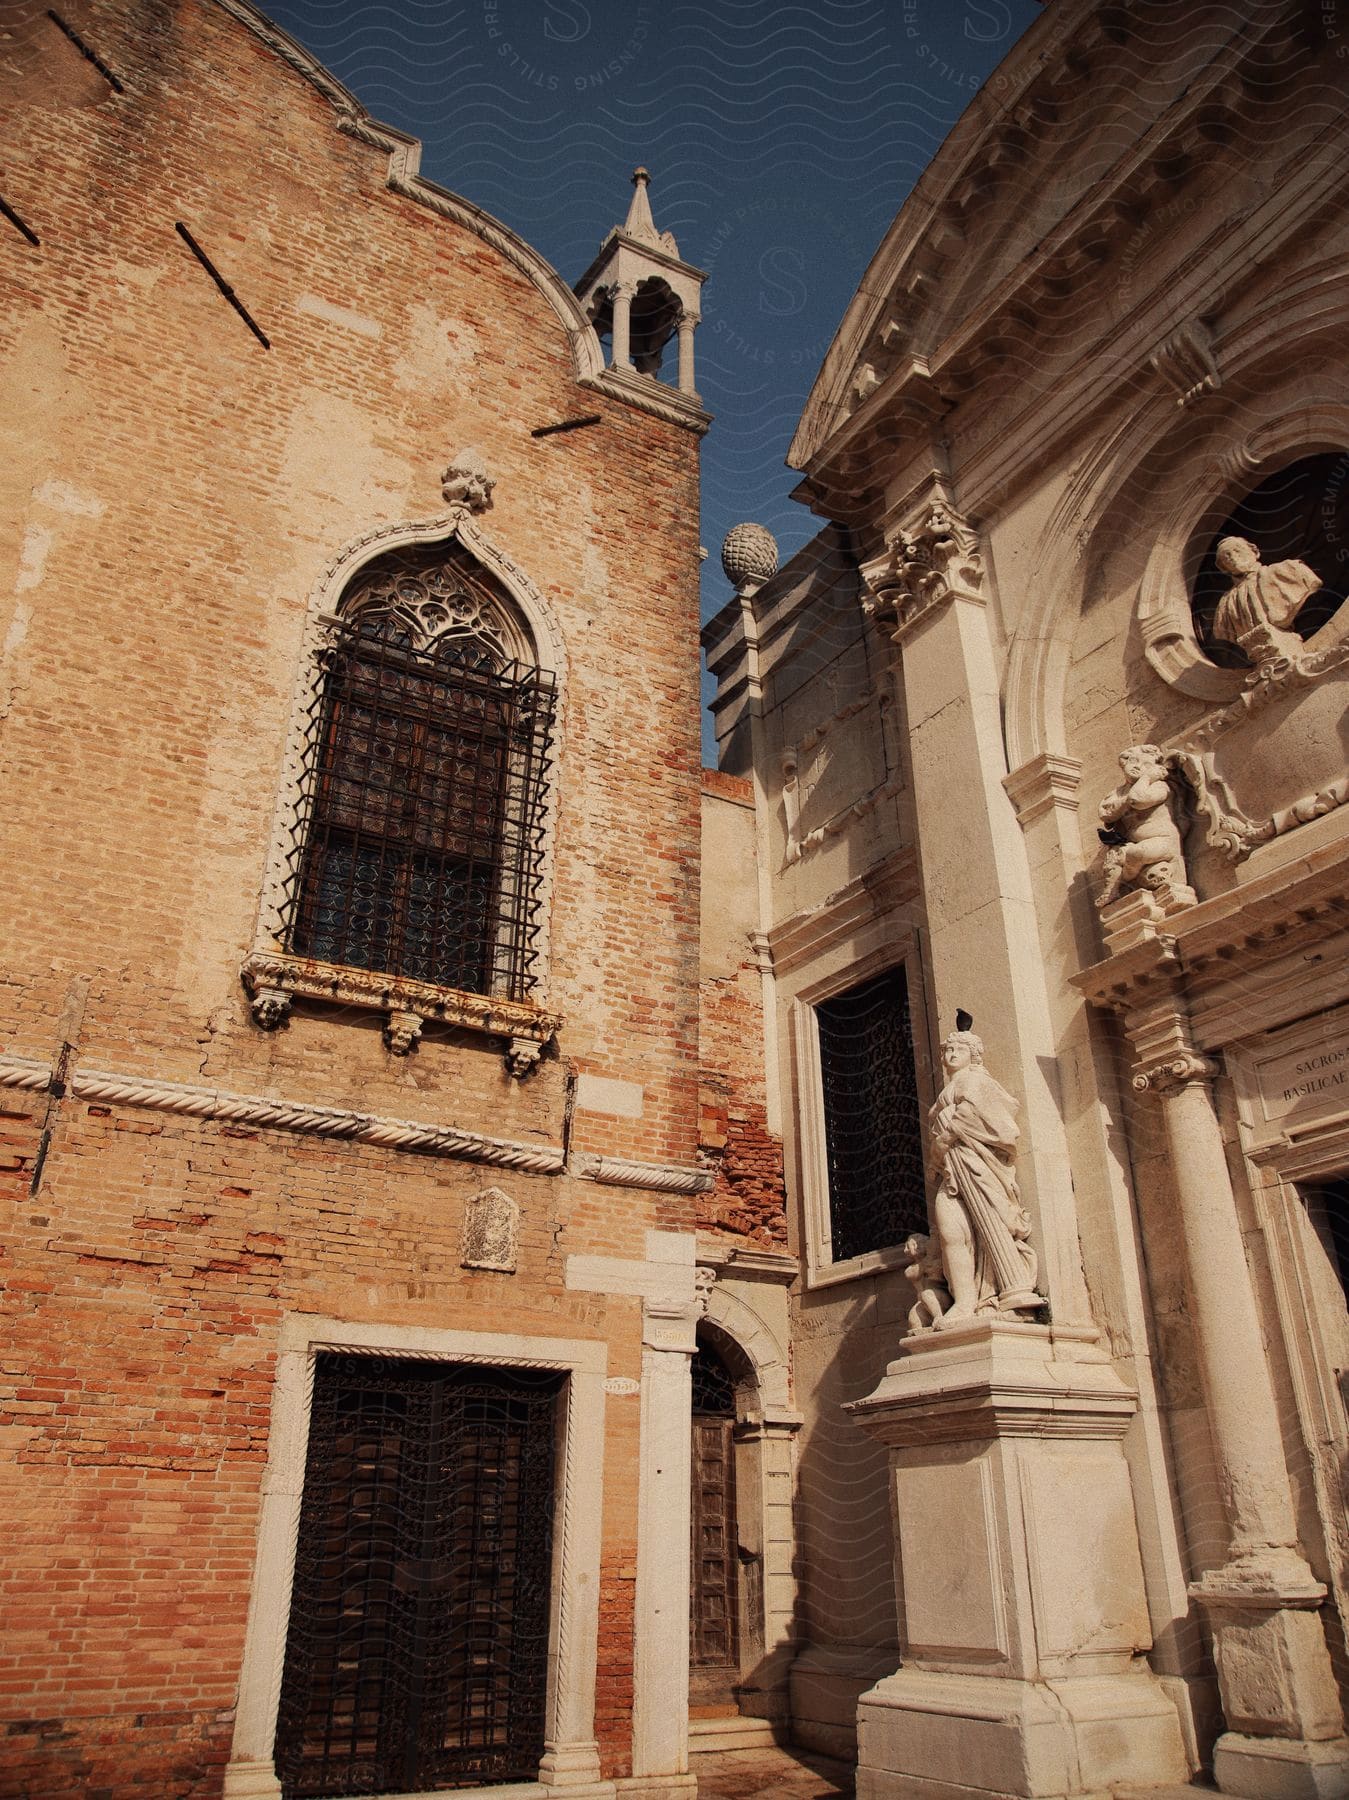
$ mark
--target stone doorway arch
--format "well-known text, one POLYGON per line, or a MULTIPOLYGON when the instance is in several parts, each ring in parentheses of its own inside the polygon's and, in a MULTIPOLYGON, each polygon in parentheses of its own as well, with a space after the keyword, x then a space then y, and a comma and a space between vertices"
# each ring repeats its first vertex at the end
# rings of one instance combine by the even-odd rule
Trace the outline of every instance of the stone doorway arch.
MULTIPOLYGON (((758 1284, 736 1280, 732 1269, 726 1269, 710 1291, 707 1311, 698 1328, 698 1340, 726 1370, 733 1398, 729 1424, 729 1481, 734 1497, 735 1544, 731 1547, 735 1577, 735 1674, 728 1697, 741 1721, 758 1720, 785 1732, 789 1716, 789 1672, 795 1649, 794 1511, 794 1439, 802 1420, 790 1403, 788 1360, 784 1342, 756 1305, 758 1284)), ((764 1285, 762 1301, 765 1311, 784 1300, 780 1287, 764 1285)), ((694 1711, 691 1748, 706 1735, 694 1711)), ((698 1709, 696 1679, 690 1701, 698 1709)))

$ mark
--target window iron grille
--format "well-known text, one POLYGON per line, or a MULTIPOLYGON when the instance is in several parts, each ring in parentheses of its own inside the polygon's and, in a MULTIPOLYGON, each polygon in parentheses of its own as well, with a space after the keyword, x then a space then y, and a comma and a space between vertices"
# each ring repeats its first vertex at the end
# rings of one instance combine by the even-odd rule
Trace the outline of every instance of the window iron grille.
POLYGON ((927 1232, 927 1215, 921 1106, 918 1092, 907 981, 901 965, 817 1005, 833 1261, 843 1261, 869 1251, 900 1244, 910 1233, 927 1232))
POLYGON ((736 1407, 734 1380, 720 1355, 700 1341, 691 1363, 692 1389, 692 1409, 695 1414, 702 1414, 735 1417, 736 1407))
POLYGON ((285 1799, 463 1789, 536 1778, 544 1746, 554 1491, 554 1442, 561 1375, 336 1354, 318 1357, 275 1750, 276 1764, 285 1799))
POLYGON ((442 550, 434 561, 408 554, 385 558, 363 584, 327 649, 325 679, 310 718, 307 787, 294 845, 286 948, 297 955, 517 1001, 526 999, 537 977, 541 870, 555 703, 553 677, 518 656, 502 620, 442 550))

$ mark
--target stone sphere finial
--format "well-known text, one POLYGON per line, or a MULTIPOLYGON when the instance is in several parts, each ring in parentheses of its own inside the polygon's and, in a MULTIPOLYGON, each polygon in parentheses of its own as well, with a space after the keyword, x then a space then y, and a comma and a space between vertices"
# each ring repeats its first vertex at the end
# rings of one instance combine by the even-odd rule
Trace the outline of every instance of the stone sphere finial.
POLYGON ((749 581, 759 585, 776 574, 779 564, 779 554, 776 540, 766 528, 751 522, 744 522, 733 527, 725 537, 721 553, 722 567, 729 581, 738 588, 749 581))

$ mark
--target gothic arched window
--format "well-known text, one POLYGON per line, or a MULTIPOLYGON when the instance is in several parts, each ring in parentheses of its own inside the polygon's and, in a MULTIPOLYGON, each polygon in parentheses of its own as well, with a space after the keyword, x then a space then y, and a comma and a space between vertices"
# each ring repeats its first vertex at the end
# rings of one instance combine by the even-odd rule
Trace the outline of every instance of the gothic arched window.
POLYGON ((536 976, 539 893, 555 690, 514 610, 486 573, 456 544, 387 553, 364 567, 344 596, 324 654, 326 669, 313 714, 307 795, 292 863, 293 881, 285 948, 295 956, 514 1002, 527 999, 536 976))

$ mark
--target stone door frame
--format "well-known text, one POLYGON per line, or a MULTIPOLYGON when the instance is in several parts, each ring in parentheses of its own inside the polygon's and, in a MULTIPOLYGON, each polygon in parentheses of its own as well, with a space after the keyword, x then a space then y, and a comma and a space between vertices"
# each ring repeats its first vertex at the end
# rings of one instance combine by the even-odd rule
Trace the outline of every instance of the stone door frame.
MULTIPOLYGON (((349 1322, 294 1314, 281 1327, 258 1535, 230 1763, 225 1772, 225 1800, 282 1800, 273 1755, 308 1438, 316 1356, 323 1352, 361 1353, 418 1360, 555 1370, 567 1376, 559 1410, 558 1499, 550 1619, 546 1749, 538 1779, 545 1787, 562 1784, 577 1795, 612 1794, 611 1784, 601 1783, 594 1724, 603 1476, 604 1381, 608 1347, 602 1342, 349 1322)), ((517 1788, 476 1790, 485 1796, 517 1788)))

